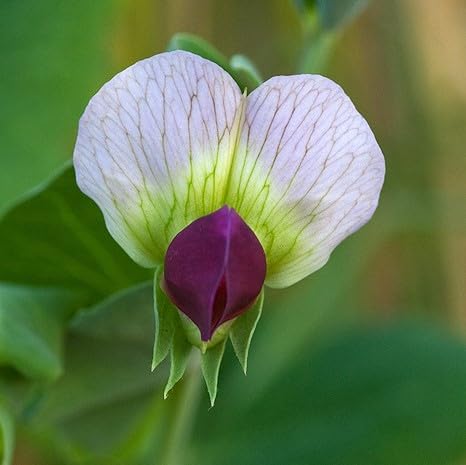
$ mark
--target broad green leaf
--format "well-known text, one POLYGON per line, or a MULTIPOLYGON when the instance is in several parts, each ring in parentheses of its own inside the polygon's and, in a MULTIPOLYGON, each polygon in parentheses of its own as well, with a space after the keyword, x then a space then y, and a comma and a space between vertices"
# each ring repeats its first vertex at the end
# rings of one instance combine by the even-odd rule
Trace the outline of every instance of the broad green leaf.
POLYGON ((217 393, 217 389, 220 366, 223 358, 227 337, 220 342, 203 353, 201 359, 201 368, 208 391, 210 399, 211 406, 214 406, 217 393))
POLYGON ((117 290, 148 278, 148 271, 136 266, 116 244, 107 232, 100 212, 96 206, 77 189, 73 169, 69 167, 19 202, 0 218, 0 281, 4 283, 0 288, 0 364, 12 366, 28 378, 47 380, 55 379, 62 372, 61 345, 67 319, 80 307, 91 305, 117 290))
POLYGON ((236 355, 242 366, 244 373, 247 374, 247 367, 249 350, 253 335, 261 315, 264 301, 264 290, 263 288, 260 294, 253 306, 235 320, 231 328, 229 335, 236 355))
POLYGON ((118 292, 101 302, 90 308, 83 309, 74 316, 69 326, 72 334, 80 334, 102 340, 113 340, 146 345, 152 343, 152 327, 148 328, 152 321, 152 312, 147 312, 148 307, 152 302, 152 296, 150 292, 152 282, 148 281, 118 292))
POLYGON ((13 452, 14 448, 15 436, 14 422, 11 414, 3 404, 0 400, 0 465, 11 465, 13 462, 13 452))
POLYGON ((45 381, 55 380, 63 371, 62 354, 63 337, 65 322, 69 316, 72 308, 80 302, 69 292, 50 289, 31 288, 9 285, 0 285, 0 365, 13 367, 27 378, 45 381))
POLYGON ((27 430, 43 449, 48 464, 75 464, 77 456, 85 464, 114 465, 124 463, 150 463, 149 460, 163 444, 165 433, 164 426, 171 414, 172 403, 163 400, 163 381, 167 375, 166 367, 160 367, 155 374, 150 371, 153 339, 153 310, 152 283, 146 283, 119 293, 90 309, 84 310, 73 319, 65 348, 66 371, 55 384, 35 394, 34 408, 28 412, 27 430))
POLYGON ((193 348, 187 339, 178 317, 174 333, 172 345, 170 349, 170 375, 164 391, 164 398, 166 399, 170 391, 183 376, 187 366, 190 354, 193 348))
POLYGON ((160 281, 163 275, 163 267, 159 267, 154 276, 154 289, 153 291, 154 301, 153 305, 155 318, 155 336, 153 348, 152 371, 164 360, 168 353, 172 344, 176 320, 177 322, 177 311, 171 302, 161 288, 160 281))
MULTIPOLYGON (((418 323, 399 323, 386 326, 368 326, 335 334, 311 350, 302 345, 279 378, 265 390, 260 389, 255 372, 251 370, 241 396, 236 396, 238 384, 222 382, 222 396, 230 401, 204 415, 195 431, 194 446, 187 453, 195 464, 201 456, 203 464, 228 465, 234 463, 249 465, 264 463, 271 465, 314 463, 321 465, 439 465, 459 464, 466 454, 466 344, 443 331, 418 323), (255 392, 259 386, 260 396, 255 392)), ((268 340, 271 346, 280 344, 280 340, 268 340)), ((273 359, 262 363, 273 364, 273 359)))
POLYGON ((79 191, 75 183, 74 172, 71 167, 67 167, 60 173, 14 206, 0 220, 0 281, 28 285, 68 289, 82 294, 84 303, 93 304, 118 290, 139 282, 149 279, 149 272, 136 265, 122 250, 111 237, 105 227, 102 215, 97 206, 79 191))
POLYGON ((99 1, 83 0, 76 2, 58 2, 54 0, 24 0, 19 2, 5 1, 0 2, 0 54, 2 58, 2 71, 0 75, 0 138, 1 142, 0 197, 0 209, 45 178, 71 155, 78 119, 90 97, 111 74, 114 69, 112 62, 114 55, 109 52, 113 46, 113 35, 119 20, 120 1, 106 0, 99 1))
POLYGON ((249 58, 244 55, 240 54, 236 54, 231 57, 230 61, 230 65, 233 70, 235 74, 238 78, 247 89, 248 93, 252 92, 256 88, 263 82, 263 78, 262 78, 258 69, 249 58))
POLYGON ((74 416, 83 408, 90 404, 107 403, 113 395, 117 397, 146 383, 159 378, 151 373, 150 368, 153 333, 153 318, 151 286, 148 282, 120 292, 91 308, 82 310, 71 322, 65 349, 67 369, 64 375, 47 394, 46 415, 49 419, 61 419, 74 416), (67 390, 78 397, 71 403, 67 401, 67 390), (80 377, 83 381, 86 379, 91 382, 79 382, 80 377))

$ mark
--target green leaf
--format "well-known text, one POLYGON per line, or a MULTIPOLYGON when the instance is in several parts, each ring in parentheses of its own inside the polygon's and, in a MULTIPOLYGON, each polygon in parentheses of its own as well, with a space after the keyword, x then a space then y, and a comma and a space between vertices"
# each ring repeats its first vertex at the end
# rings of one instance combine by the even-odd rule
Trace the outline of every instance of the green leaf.
POLYGON ((242 84, 246 88, 249 93, 251 92, 261 84, 262 84, 263 80, 257 68, 249 58, 244 55, 240 54, 236 54, 231 57, 230 61, 230 65, 236 77, 242 84))
POLYGON ((261 316, 264 300, 264 290, 263 288, 260 294, 253 306, 235 320, 232 326, 229 334, 235 353, 243 368, 244 373, 247 374, 247 366, 249 349, 254 332, 261 316))
MULTIPOLYGON (((202 451, 202 462, 206 465, 225 465, 235 463, 250 465, 261 463, 272 465, 311 463, 322 465, 430 465, 463 463, 466 451, 466 343, 443 331, 421 323, 398 323, 390 325, 348 329, 327 339, 312 349, 312 339, 295 352, 286 369, 282 370, 280 379, 262 390, 255 370, 250 371, 247 384, 243 378, 241 395, 237 396, 238 384, 231 375, 222 384, 222 396, 230 401, 222 405, 221 411, 213 410, 203 415, 195 432, 193 450, 202 451)), ((269 339, 269 346, 280 346, 280 339, 269 339)), ((271 365, 273 360, 263 360, 262 364, 271 365)), ((286 311, 280 317, 287 319, 286 311)))
POLYGON ((1 401, 0 404, 0 465, 11 465, 13 462, 13 456, 15 437, 14 422, 12 417, 10 413, 1 401))
POLYGON ((217 393, 217 389, 220 366, 222 361, 225 349, 227 337, 216 345, 210 348, 204 353, 202 354, 201 361, 201 365, 202 371, 209 395, 212 408, 214 406, 217 393))
POLYGON ((153 292, 154 298, 154 303, 153 303, 155 319, 155 336, 153 350, 152 371, 164 360, 168 353, 172 344, 177 315, 177 311, 171 302, 161 288, 160 281, 163 275, 163 266, 156 271, 154 278, 154 288, 153 292))
POLYGON ((71 150, 76 134, 77 121, 90 97, 114 70, 112 48, 114 34, 120 20, 121 2, 85 0, 74 2, 58 2, 54 0, 25 0, 20 2, 0 1, 0 54, 2 58, 2 72, 0 76, 1 102, 0 121, 1 159, 0 182, 0 209, 42 180, 71 156, 71 150))
POLYGON ((139 267, 124 253, 107 232, 101 213, 95 204, 81 193, 76 186, 73 168, 67 167, 58 175, 19 202, 0 218, 0 281, 5 283, 0 289, 0 362, 13 367, 27 377, 38 380, 52 380, 59 376, 62 370, 62 339, 67 320, 78 309, 95 303, 118 290, 148 279, 148 271, 139 267))
POLYGON ((128 463, 149 463, 149 458, 155 456, 165 437, 165 426, 172 412, 171 400, 163 401, 163 381, 168 372, 162 367, 153 374, 150 369, 153 339, 153 308, 152 283, 146 283, 114 295, 90 309, 84 310, 74 318, 66 341, 65 352, 66 371, 56 383, 35 393, 29 404, 33 403, 34 408, 29 408, 27 422, 23 425, 42 448, 46 458, 45 463, 62 465, 76 462, 102 465, 128 463))
POLYGON ((50 403, 45 404, 47 418, 59 419, 73 416, 90 404, 107 403, 111 398, 138 388, 141 383, 160 378, 150 373, 150 367, 153 333, 152 286, 148 282, 117 293, 92 308, 83 310, 72 319, 69 329, 69 336, 66 342, 66 357, 67 369, 64 376, 46 393, 50 403), (70 403, 66 390, 77 397, 70 403))
POLYGON ((369 2, 368 0, 316 0, 319 14, 322 26, 326 29, 334 29, 345 25, 362 12, 369 2))
POLYGON ((170 391, 181 378, 184 375, 192 348, 191 344, 187 341, 185 333, 178 318, 177 319, 177 323, 175 328, 174 335, 170 352, 170 375, 164 391, 164 398, 166 399, 170 391))
POLYGON ((207 41, 193 34, 185 33, 176 33, 171 39, 167 47, 167 51, 182 50, 191 52, 215 63, 227 71, 231 69, 228 59, 217 49, 207 41))
POLYGON ((152 307, 151 282, 149 281, 123 290, 116 293, 92 307, 83 309, 73 318, 69 326, 71 333, 102 340, 133 342, 137 344, 152 345, 152 307))
POLYGON ((0 281, 26 285, 69 289, 82 295, 82 305, 91 305, 120 289, 149 279, 149 273, 135 264, 116 243, 107 232, 102 215, 97 206, 88 198, 81 193, 76 185, 74 171, 70 166, 12 207, 0 220, 0 281))
POLYGON ((251 60, 243 55, 234 55, 230 61, 217 49, 207 41, 195 35, 186 33, 177 33, 171 39, 167 47, 167 51, 180 50, 185 50, 200 56, 217 64, 232 76, 242 91, 246 90, 251 91, 259 85, 262 81, 259 72, 251 60))
POLYGON ((63 372, 62 353, 63 337, 65 322, 74 306, 78 303, 74 295, 69 292, 50 289, 28 288, 4 284, 0 286, 0 365, 5 365, 13 367, 28 378, 44 381, 54 380, 63 372))

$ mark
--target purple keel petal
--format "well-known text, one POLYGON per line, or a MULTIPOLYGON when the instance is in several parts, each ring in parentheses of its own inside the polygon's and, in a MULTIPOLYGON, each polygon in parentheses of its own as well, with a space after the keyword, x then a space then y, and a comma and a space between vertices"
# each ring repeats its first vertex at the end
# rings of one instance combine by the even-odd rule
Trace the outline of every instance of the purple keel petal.
POLYGON ((254 233, 233 208, 225 206, 215 212, 196 220, 178 234, 169 245, 165 259, 165 289, 175 305, 195 323, 200 331, 202 341, 209 341, 217 327, 247 310, 254 302, 261 290, 265 279, 266 269, 266 262, 264 250, 254 233))

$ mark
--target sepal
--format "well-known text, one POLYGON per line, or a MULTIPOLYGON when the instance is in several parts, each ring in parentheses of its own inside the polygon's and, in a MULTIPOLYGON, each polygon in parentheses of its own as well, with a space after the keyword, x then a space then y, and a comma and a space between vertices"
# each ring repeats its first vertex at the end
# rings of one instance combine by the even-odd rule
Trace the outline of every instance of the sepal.
POLYGON ((186 338, 178 317, 178 320, 175 325, 172 344, 170 350, 170 372, 168 380, 164 390, 164 398, 166 399, 170 391, 183 376, 185 372, 192 349, 191 345, 186 338))
POLYGON ((227 341, 230 338, 235 353, 246 374, 248 354, 253 335, 262 313, 264 297, 264 288, 260 293, 253 305, 245 312, 238 317, 223 324, 216 330, 209 341, 202 341, 199 329, 189 318, 176 308, 164 291, 161 285, 163 277, 163 266, 155 271, 153 294, 154 298, 155 334, 152 367, 153 371, 170 353, 170 372, 164 391, 165 400, 173 388, 183 376, 187 368, 193 350, 198 349, 201 354, 201 369, 209 395, 211 405, 213 408, 217 396, 219 372, 227 341))
POLYGON ((248 354, 251 342, 260 317, 261 318, 264 299, 264 288, 261 292, 253 306, 237 318, 234 321, 229 334, 234 351, 242 367, 245 374, 247 373, 248 354))
POLYGON ((166 358, 172 345, 177 313, 176 309, 161 288, 160 281, 163 274, 163 267, 159 267, 155 272, 154 281, 154 305, 155 327, 155 335, 152 365, 152 371, 166 358))
POLYGON ((219 343, 202 354, 201 365, 203 376, 206 384, 210 399, 211 407, 213 407, 215 403, 217 393, 219 372, 225 349, 227 339, 225 338, 219 343))
POLYGON ((216 329, 209 341, 203 341, 199 329, 192 320, 181 312, 178 312, 182 328, 186 338, 190 344, 198 348, 201 352, 203 354, 209 349, 228 338, 229 332, 234 320, 230 320, 224 323, 216 329))

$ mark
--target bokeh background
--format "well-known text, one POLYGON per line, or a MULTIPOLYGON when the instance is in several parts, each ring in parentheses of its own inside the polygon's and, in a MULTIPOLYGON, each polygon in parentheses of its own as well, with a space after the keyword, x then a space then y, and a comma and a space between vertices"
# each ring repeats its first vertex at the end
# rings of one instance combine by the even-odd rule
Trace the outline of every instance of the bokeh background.
MULTIPOLYGON (((230 350, 221 372, 217 405, 210 411, 204 394, 190 418, 191 425, 177 459, 180 465, 214 464, 321 465, 466 465, 466 302, 465 293, 466 231, 465 214, 466 134, 466 7, 462 0, 381 0, 373 2, 335 36, 328 62, 317 69, 341 84, 372 127, 386 157, 387 176, 379 207, 372 221, 337 249, 326 267, 288 290, 266 294, 265 311, 252 344, 248 376, 244 378, 230 350)), ((0 1, 0 211, 55 172, 71 156, 79 117, 90 97, 116 72, 144 57, 163 51, 175 32, 192 32, 210 41, 225 54, 244 53, 256 63, 264 77, 295 73, 308 45, 305 21, 292 1, 279 0, 80 0, 0 1)), ((92 464, 166 464, 155 459, 167 440, 166 431, 177 427, 174 403, 182 397, 182 385, 167 402, 161 401, 159 374, 149 376, 152 312, 143 298, 136 319, 141 318, 137 344, 106 334, 103 339, 83 337, 79 326, 65 336, 65 374, 46 389, 18 381, 18 387, 29 394, 19 417, 15 465, 92 464)))

